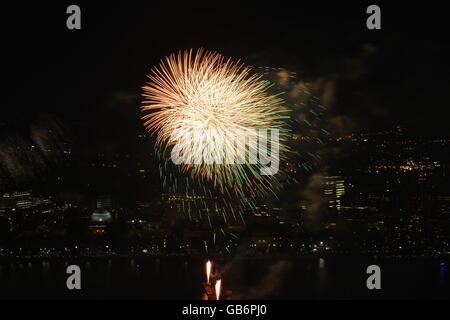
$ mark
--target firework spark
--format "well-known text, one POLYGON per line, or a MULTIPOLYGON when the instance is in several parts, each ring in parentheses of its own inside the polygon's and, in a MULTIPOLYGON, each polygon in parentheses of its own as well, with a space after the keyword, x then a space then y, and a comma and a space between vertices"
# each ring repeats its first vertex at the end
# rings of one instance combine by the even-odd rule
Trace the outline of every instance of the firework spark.
POLYGON ((206 269, 207 281, 208 285, 210 282, 210 278, 212 265, 211 261, 208 260, 206 264, 206 269))
POLYGON ((216 299, 219 300, 221 292, 221 281, 220 279, 216 281, 215 287, 216 299))

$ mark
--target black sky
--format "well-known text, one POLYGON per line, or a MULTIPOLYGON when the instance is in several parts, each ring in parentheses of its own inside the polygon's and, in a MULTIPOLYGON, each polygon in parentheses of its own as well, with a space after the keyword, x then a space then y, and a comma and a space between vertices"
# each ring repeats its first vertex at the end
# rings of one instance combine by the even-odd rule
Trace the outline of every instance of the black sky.
POLYGON ((112 141, 126 144, 130 137, 142 130, 139 118, 140 88, 144 83, 146 74, 163 56, 180 49, 202 47, 218 51, 252 65, 282 67, 299 73, 301 78, 310 81, 322 78, 334 79, 336 100, 331 110, 332 115, 348 117, 355 125, 355 130, 375 130, 401 124, 422 135, 449 135, 448 116, 449 95, 448 56, 448 35, 445 31, 445 10, 438 3, 418 5, 406 1, 393 4, 378 2, 382 10, 382 30, 372 31, 365 29, 367 3, 328 2, 297 1, 293 4, 286 3, 268 4, 261 2, 244 5, 238 3, 190 4, 179 5, 173 2, 162 5, 153 1, 116 3, 103 1, 88 2, 74 1, 82 8, 82 31, 70 31, 66 29, 66 7, 73 2, 18 3, 6 8, 2 22, 6 34, 2 40, 6 54, 3 78, 6 83, 6 98, 2 106, 1 133, 26 130, 37 114, 46 113, 57 115, 85 141, 112 141))

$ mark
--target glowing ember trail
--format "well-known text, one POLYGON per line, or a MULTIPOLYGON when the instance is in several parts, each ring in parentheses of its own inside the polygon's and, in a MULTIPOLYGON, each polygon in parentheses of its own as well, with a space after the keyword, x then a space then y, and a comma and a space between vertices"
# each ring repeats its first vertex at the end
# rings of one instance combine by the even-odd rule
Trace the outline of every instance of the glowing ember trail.
POLYGON ((219 300, 221 289, 221 280, 217 280, 215 285, 216 299, 219 300))
POLYGON ((210 282, 210 277, 212 264, 211 261, 208 260, 206 264, 206 268, 207 284, 211 283, 210 282))

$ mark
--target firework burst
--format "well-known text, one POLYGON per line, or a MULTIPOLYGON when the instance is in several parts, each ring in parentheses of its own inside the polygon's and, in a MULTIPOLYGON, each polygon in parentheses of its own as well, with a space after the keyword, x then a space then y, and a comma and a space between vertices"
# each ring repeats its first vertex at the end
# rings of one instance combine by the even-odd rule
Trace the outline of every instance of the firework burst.
POLYGON ((168 162, 170 153, 176 146, 183 159, 198 159, 194 161, 186 161, 177 166, 181 174, 201 184, 207 183, 223 195, 236 196, 243 202, 273 192, 277 184, 277 179, 272 175, 261 174, 261 170, 268 163, 263 163, 259 157, 249 161, 222 161, 226 159, 235 159, 255 147, 246 143, 248 136, 236 144, 234 139, 230 139, 230 134, 246 132, 256 133, 257 142, 263 139, 261 129, 277 130, 279 137, 271 147, 279 150, 279 156, 282 160, 286 150, 284 143, 287 133, 285 126, 287 115, 287 109, 283 107, 283 101, 278 96, 269 93, 270 82, 263 80, 260 75, 252 73, 252 69, 239 62, 234 62, 218 53, 201 50, 194 52, 190 50, 170 55, 151 71, 148 82, 143 88, 143 119, 149 133, 156 136, 156 149, 164 162, 168 162))

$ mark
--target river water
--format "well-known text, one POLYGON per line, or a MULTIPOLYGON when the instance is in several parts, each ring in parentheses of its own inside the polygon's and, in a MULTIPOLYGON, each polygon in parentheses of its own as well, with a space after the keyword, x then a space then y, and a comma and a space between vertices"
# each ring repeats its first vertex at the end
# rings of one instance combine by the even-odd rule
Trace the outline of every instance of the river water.
MULTIPOLYGON (((219 261, 214 264, 214 277, 222 279, 225 297, 237 299, 411 299, 450 298, 449 261, 440 259, 388 259, 328 257, 326 258, 291 259, 235 259, 231 261, 219 261), (368 290, 366 286, 366 267, 375 263, 381 267, 381 290, 368 290)), ((0 261, 0 299, 175 299, 201 299, 205 280, 204 267, 205 260, 189 258, 104 258, 97 259, 70 261, 36 260, 30 261, 0 261), (82 275, 82 291, 69 291, 66 287, 66 267, 72 264, 80 265, 82 275)))

